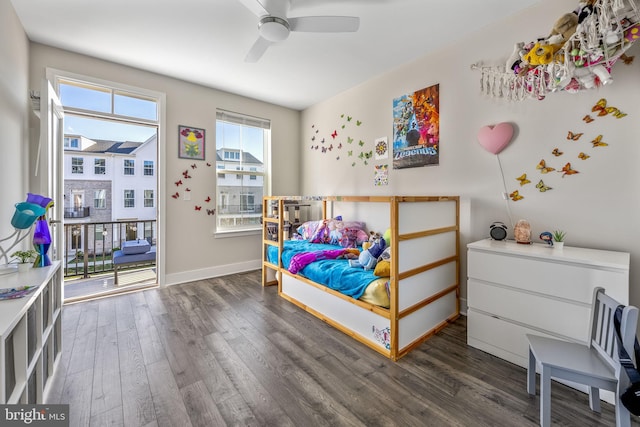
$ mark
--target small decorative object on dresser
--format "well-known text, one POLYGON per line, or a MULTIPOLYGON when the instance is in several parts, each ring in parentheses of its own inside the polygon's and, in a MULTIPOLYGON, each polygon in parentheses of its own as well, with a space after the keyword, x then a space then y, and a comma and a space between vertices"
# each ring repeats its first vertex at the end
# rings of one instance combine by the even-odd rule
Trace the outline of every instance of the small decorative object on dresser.
POLYGON ((514 230, 514 236, 517 243, 524 244, 531 244, 531 228, 529 222, 526 220, 520 219, 516 224, 514 230))
POLYGON ((562 249, 564 245, 564 240, 566 236, 566 232, 565 232, 561 230, 554 230, 552 234, 553 234, 553 247, 556 249, 562 249))
POLYGON ((553 236, 551 232, 545 231, 546 232, 542 232, 539 237, 543 242, 547 243, 549 247, 553 247, 554 245, 553 240, 553 236))
POLYGON ((492 239, 500 241, 505 239, 507 235, 507 228, 505 224, 501 222, 495 222, 491 224, 490 229, 490 235, 492 239))
POLYGON ((27 270, 31 266, 30 261, 36 258, 38 254, 35 250, 31 249, 24 251, 16 251, 10 255, 18 260, 18 271, 23 272, 27 270))

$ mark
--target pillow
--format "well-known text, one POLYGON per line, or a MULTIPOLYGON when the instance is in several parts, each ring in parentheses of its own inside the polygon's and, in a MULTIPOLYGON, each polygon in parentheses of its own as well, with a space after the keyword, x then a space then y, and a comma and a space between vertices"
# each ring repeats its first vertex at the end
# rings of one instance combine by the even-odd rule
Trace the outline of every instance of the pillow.
POLYGON ((319 221, 308 221, 299 226, 297 229, 298 234, 305 240, 309 240, 315 234, 317 229, 325 222, 321 220, 319 221))
POLYGON ((369 284, 366 288, 364 293, 360 298, 360 300, 386 308, 389 308, 390 304, 390 300, 388 290, 388 278, 378 278, 369 284))
POLYGON ((127 241, 123 242, 121 250, 123 254, 127 255, 142 254, 150 251, 150 243, 146 240, 133 240, 131 241, 127 241))
POLYGON ((386 260, 380 260, 376 265, 375 269, 374 270, 374 275, 380 277, 386 277, 386 278, 390 277, 390 261, 386 260))

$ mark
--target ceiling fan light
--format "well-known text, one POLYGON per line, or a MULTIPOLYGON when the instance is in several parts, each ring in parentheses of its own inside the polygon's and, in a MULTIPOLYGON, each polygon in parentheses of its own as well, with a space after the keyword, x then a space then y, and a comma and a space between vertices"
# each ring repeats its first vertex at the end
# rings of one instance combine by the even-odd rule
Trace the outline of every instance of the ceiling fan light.
POLYGON ((272 16, 265 16, 259 22, 259 34, 265 39, 272 42, 279 42, 285 40, 288 36, 290 31, 288 22, 284 19, 272 16))

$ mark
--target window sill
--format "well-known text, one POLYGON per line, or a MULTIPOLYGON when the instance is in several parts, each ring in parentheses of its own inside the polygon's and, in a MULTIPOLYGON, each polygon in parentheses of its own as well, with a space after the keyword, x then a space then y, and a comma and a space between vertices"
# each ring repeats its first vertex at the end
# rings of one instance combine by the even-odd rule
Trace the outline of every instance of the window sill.
POLYGON ((261 229, 253 229, 251 230, 225 231, 214 231, 213 234, 216 239, 219 239, 239 237, 258 235, 258 237, 261 233, 261 229))

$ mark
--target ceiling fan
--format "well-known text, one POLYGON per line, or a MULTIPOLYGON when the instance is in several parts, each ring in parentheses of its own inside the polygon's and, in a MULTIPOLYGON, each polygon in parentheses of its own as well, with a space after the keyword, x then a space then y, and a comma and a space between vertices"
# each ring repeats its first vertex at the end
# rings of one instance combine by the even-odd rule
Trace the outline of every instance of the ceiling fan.
POLYGON ((341 16, 314 16, 292 17, 287 16, 290 6, 290 0, 238 0, 259 18, 258 24, 259 36, 245 57, 245 62, 257 62, 272 44, 286 40, 292 31, 301 32, 354 32, 359 29, 359 17, 341 16))

